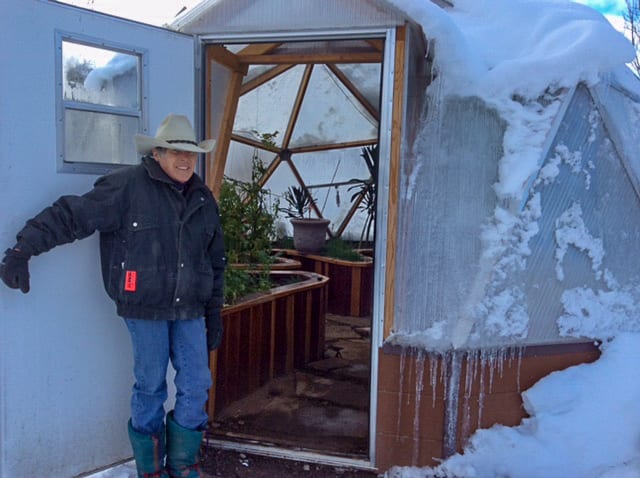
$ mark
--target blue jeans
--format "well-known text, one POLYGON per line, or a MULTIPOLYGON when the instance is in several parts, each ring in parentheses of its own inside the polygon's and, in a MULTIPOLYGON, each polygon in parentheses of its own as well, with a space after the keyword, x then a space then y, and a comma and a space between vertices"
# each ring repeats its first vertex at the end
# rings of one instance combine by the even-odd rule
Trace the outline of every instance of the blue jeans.
POLYGON ((176 373, 174 381, 176 388, 176 399, 174 411, 174 417, 177 423, 185 428, 193 430, 203 430, 208 422, 205 407, 211 382, 211 376, 208 365, 208 353, 206 341, 206 331, 204 318, 172 321, 160 320, 128 319, 124 318, 130 333, 133 347, 135 383, 131 400, 131 418, 133 429, 142 434, 156 434, 162 429, 165 415, 164 403, 167 398, 167 387, 166 378, 168 363, 170 359, 176 373))

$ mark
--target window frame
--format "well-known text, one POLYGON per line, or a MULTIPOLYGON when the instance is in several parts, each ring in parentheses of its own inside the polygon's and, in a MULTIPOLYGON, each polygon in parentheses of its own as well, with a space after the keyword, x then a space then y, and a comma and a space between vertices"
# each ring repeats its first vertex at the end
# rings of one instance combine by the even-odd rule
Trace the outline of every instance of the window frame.
POLYGON ((131 164, 117 163, 77 162, 66 161, 65 141, 66 127, 65 120, 67 111, 81 111, 99 114, 107 114, 121 117, 137 119, 138 127, 136 133, 148 131, 149 102, 148 67, 148 50, 127 44, 123 44, 100 38, 58 30, 55 33, 55 72, 56 132, 56 163, 58 173, 104 174, 113 170, 131 164), (139 68, 138 87, 139 101, 138 108, 103 105, 65 99, 63 84, 63 61, 62 46, 64 42, 68 42, 86 46, 135 56, 139 58, 139 68))

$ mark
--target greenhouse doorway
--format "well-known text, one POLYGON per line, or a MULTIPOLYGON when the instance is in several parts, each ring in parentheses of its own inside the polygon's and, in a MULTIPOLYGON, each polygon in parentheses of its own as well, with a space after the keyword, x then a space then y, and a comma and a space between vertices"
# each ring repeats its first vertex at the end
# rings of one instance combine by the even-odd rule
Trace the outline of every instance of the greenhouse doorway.
POLYGON ((329 278, 324 297, 303 308, 274 305, 241 315, 244 326, 228 321, 229 348, 232 340, 239 350, 221 352, 212 365, 216 381, 210 402, 210 439, 229 448, 259 448, 262 453, 286 456, 289 451, 366 463, 370 457, 371 439, 372 328, 375 251, 375 220, 378 188, 380 112, 385 34, 376 37, 260 43, 219 43, 203 46, 206 60, 206 128, 218 141, 205 177, 217 196, 224 180, 251 182, 256 159, 261 163, 260 183, 272 204, 279 202, 278 235, 275 247, 281 254, 299 263, 299 269, 329 278), (285 239, 293 234, 286 212, 287 194, 295 188, 309 198, 306 216, 331 220, 327 230, 328 242, 356 250, 362 260, 328 256, 324 251, 311 254, 297 252, 285 239), (284 347, 298 336, 292 331, 283 341, 273 336, 276 326, 254 325, 272 311, 292 314, 292 324, 301 320, 296 311, 310 309, 322 308, 322 323, 304 333, 322 335, 311 339, 311 353, 293 353, 290 366, 277 367, 278 344, 284 347), (242 368, 257 362, 256 342, 264 357, 270 357, 275 365, 253 378, 242 368), (271 335, 258 339, 254 336, 267 330, 271 335), (235 383, 243 377, 252 385, 235 383), (233 400, 225 399, 234 388, 233 400), (230 368, 229 360, 239 361, 230 368))

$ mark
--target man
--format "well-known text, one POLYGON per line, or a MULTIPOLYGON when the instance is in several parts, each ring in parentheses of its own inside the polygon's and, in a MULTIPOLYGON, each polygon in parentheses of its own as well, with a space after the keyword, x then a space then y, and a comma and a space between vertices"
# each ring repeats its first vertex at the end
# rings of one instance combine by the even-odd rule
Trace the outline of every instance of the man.
POLYGON ((204 477, 199 468, 199 450, 207 420, 205 406, 211 381, 208 365, 208 351, 218 347, 222 335, 221 312, 223 301, 224 244, 217 204, 208 188, 194 172, 198 153, 211 152, 215 143, 212 139, 196 143, 194 130, 186 116, 170 115, 161 124, 155 136, 135 135, 137 149, 143 156, 141 164, 120 169, 97 180, 92 190, 81 196, 64 196, 30 220, 18 234, 16 246, 6 250, 0 269, 0 277, 9 287, 29 291, 29 259, 60 245, 100 232, 100 248, 104 286, 129 330, 133 347, 135 383, 131 400, 131 417, 128 428, 139 477, 204 477), (167 397, 166 373, 169 359, 175 369, 176 400, 174 409, 165 416, 164 403, 167 397))

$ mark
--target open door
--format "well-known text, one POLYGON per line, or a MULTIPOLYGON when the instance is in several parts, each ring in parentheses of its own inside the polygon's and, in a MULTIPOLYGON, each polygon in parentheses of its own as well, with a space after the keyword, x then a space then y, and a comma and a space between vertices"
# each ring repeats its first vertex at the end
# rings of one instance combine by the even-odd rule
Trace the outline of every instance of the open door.
MULTIPOLYGON (((119 166, 115 163, 134 161, 133 134, 153 132, 167 113, 183 113, 194 119, 194 42, 190 36, 50 1, 32 0, 2 1, 2 36, 5 45, 0 72, 3 98, 0 102, 3 177, 0 197, 3 207, 0 236, 5 247, 9 247, 25 220, 63 194, 81 194, 91 188, 99 173, 119 166), (63 77, 63 55, 71 57, 68 46, 93 47, 95 53, 93 69, 109 70, 108 62, 100 63, 103 52, 111 58, 124 52, 137 70, 132 102, 89 101, 74 94, 63 95, 66 87, 78 91, 80 78, 63 77), (88 117, 105 119, 102 127, 81 133, 88 117)), ((128 334, 101 285, 98 236, 52 250, 33 264, 32 291, 27 298, 4 290, 0 302, 2 321, 0 391, 0 476, 77 476, 132 457, 126 426, 130 413, 130 393, 133 382, 131 348, 128 334)), ((116 76, 96 84, 101 90, 112 87, 116 76)))

